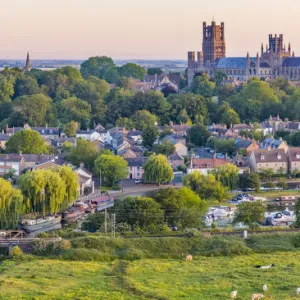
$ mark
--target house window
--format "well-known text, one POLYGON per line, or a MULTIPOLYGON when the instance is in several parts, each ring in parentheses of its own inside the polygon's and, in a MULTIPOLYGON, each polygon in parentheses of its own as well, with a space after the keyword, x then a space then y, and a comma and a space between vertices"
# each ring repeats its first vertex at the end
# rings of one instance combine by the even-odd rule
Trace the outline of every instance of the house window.
POLYGON ((137 173, 137 176, 140 177, 140 173, 137 173))

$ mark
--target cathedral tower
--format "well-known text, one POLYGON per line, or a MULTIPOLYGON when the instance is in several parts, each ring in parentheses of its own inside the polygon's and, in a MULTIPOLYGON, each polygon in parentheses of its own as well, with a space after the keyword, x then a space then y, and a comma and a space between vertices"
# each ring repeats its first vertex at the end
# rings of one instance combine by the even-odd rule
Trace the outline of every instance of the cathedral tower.
POLYGON ((216 25, 216 21, 212 21, 211 25, 207 25, 206 22, 203 22, 203 43, 202 47, 203 51, 203 59, 204 63, 211 62, 211 63, 215 62, 216 59, 221 58, 226 56, 225 32, 225 30, 224 24, 222 21, 221 25, 216 25))

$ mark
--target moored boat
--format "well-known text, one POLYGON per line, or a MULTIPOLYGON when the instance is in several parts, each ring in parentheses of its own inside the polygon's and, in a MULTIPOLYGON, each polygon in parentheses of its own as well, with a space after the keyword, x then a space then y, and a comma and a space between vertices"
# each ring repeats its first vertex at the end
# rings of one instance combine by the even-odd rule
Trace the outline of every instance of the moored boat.
POLYGON ((22 219, 21 224, 21 228, 30 233, 33 232, 41 230, 52 226, 57 224, 61 223, 61 216, 59 215, 57 216, 53 215, 49 215, 49 216, 37 218, 35 219, 22 219))
POLYGON ((63 214, 63 221, 69 223, 75 222, 80 219, 83 218, 86 212, 86 207, 83 202, 77 201, 79 202, 75 202, 73 206, 67 209, 63 214))

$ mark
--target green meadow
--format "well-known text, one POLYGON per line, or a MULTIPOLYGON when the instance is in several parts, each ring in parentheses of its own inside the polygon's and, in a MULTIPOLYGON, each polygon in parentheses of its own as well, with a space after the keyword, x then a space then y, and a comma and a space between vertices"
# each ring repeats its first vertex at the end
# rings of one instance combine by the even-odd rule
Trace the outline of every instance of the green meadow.
POLYGON ((261 293, 263 284, 267 284, 269 291, 264 294, 266 299, 276 299, 280 300, 299 299, 296 295, 296 288, 300 286, 300 252, 278 252, 273 254, 254 254, 229 257, 207 257, 199 256, 193 257, 193 262, 187 262, 183 259, 144 259, 131 261, 117 260, 110 262, 65 261, 58 259, 49 259, 33 258, 27 261, 4 260, 0 266, 0 299, 106 299, 110 300, 133 299, 218 299, 230 299, 230 293, 233 289, 238 291, 238 299, 251 299, 252 293, 261 293), (271 263, 275 264, 275 268, 265 269, 255 269, 254 264, 267 265, 271 263))

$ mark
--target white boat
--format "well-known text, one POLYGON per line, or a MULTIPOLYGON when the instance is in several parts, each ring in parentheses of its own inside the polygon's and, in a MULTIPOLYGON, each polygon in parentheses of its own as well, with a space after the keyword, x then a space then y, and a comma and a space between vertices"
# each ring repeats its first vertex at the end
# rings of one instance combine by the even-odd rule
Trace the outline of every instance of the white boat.
POLYGON ((287 208, 286 210, 278 212, 273 212, 266 215, 266 224, 269 225, 276 226, 285 225, 289 225, 295 222, 296 218, 295 213, 294 215, 293 211, 289 211, 287 208))
POLYGON ((46 216, 46 217, 34 219, 23 219, 21 222, 21 227, 28 232, 34 232, 54 225, 57 224, 61 223, 61 216, 46 216))

